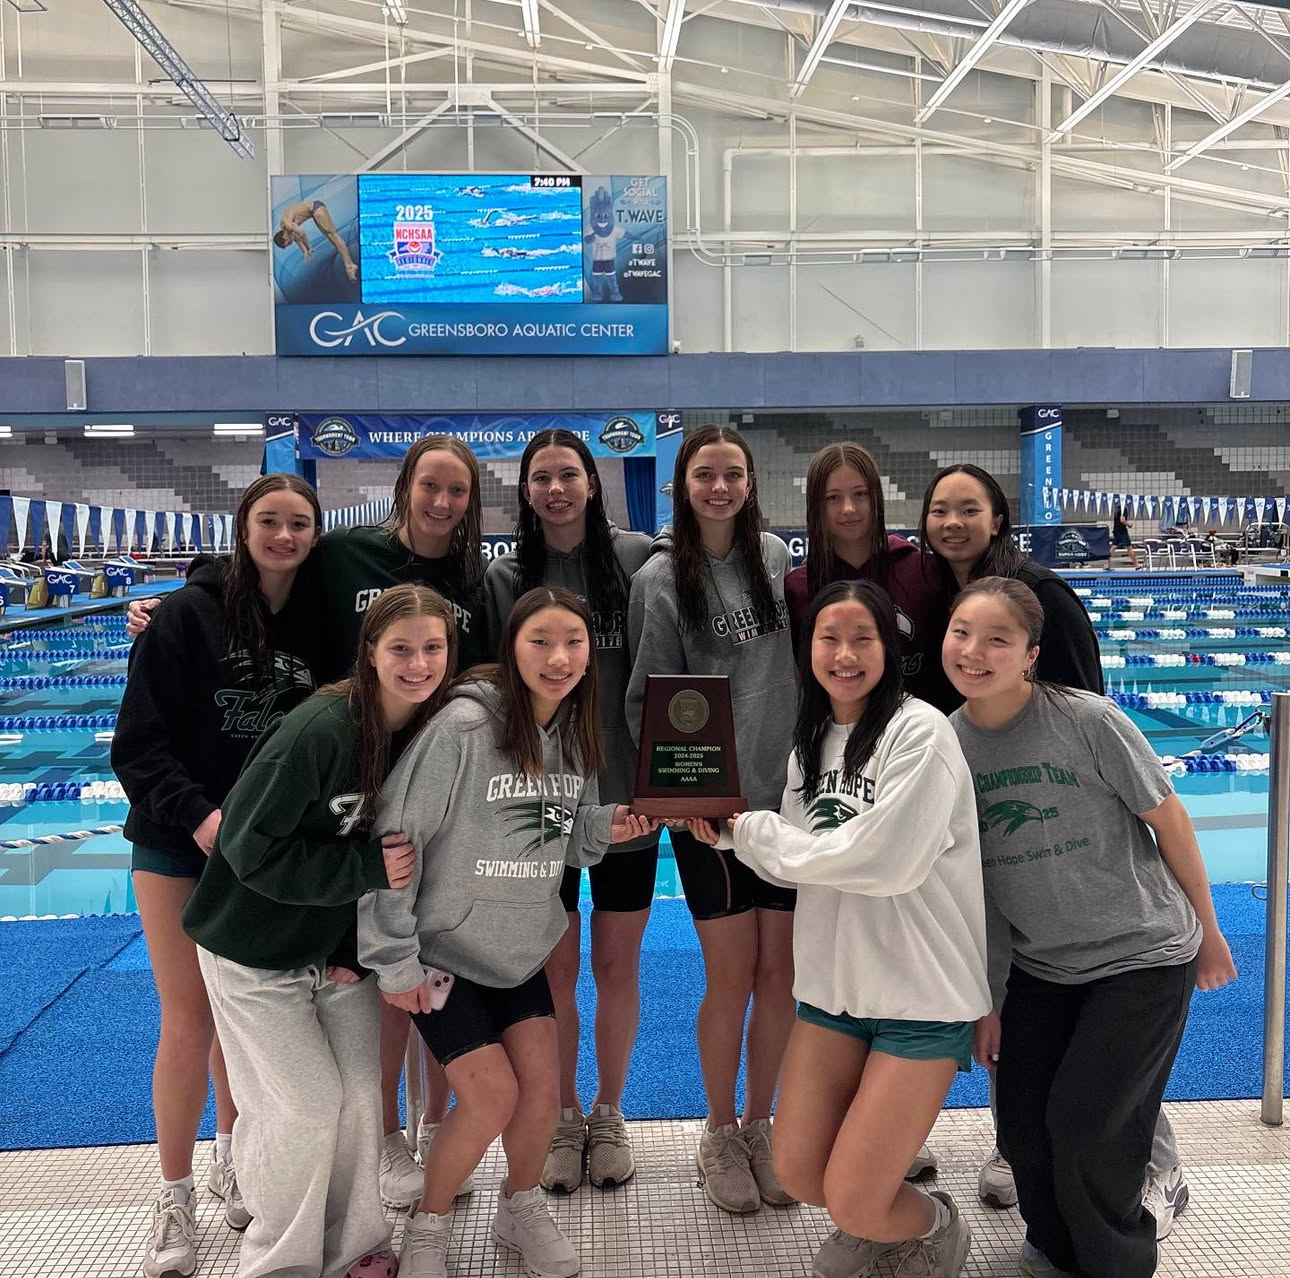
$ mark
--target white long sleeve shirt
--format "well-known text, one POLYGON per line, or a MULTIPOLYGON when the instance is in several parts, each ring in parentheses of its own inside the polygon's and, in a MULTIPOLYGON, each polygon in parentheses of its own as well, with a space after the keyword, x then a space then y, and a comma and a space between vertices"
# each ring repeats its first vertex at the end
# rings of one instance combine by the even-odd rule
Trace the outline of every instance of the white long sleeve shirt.
POLYGON ((985 913, 976 803, 969 772, 950 723, 929 704, 910 698, 896 711, 858 778, 843 780, 843 754, 850 728, 833 724, 823 742, 820 790, 805 802, 796 790, 803 780, 795 757, 790 757, 781 815, 768 811, 747 812, 737 819, 732 837, 736 856, 765 878, 799 888, 794 927, 795 997, 832 1014, 908 1020, 974 1021, 991 1009, 986 970, 985 913))

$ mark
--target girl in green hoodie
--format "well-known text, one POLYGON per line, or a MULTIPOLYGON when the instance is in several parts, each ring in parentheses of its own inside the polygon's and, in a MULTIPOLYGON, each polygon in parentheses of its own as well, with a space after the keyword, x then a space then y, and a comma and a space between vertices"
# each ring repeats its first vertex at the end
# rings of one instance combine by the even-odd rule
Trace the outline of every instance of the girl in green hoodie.
MULTIPOLYGON (((195 942, 239 1113, 233 1142, 251 1222, 242 1245, 238 1278, 298 1273, 340 1278, 389 1244, 377 1186, 382 1128, 378 1042, 380 1000, 373 981, 359 980, 355 950, 356 900, 373 889, 405 884, 416 854, 403 833, 374 834, 371 827, 377 794, 400 748, 439 708, 455 659, 456 633, 451 605, 428 588, 406 585, 385 592, 365 614, 353 676, 316 694, 261 738, 223 806, 223 819, 205 871, 183 914, 185 930, 195 942)), ((395 1270, 389 1254, 360 1270, 364 1278, 385 1278, 395 1270)))

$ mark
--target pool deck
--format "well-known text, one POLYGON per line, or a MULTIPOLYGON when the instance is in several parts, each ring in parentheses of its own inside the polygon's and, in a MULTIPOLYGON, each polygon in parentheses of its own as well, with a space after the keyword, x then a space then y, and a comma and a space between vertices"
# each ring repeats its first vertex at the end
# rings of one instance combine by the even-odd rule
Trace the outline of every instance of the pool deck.
MULTIPOLYGON (((631 1122, 629 1127, 638 1165, 636 1177, 613 1192, 597 1191, 586 1180, 576 1194, 549 1199, 555 1219, 579 1249, 583 1278, 798 1278, 810 1273, 811 1256, 832 1228, 824 1211, 813 1207, 765 1208, 750 1217, 733 1217, 712 1206, 696 1183, 694 1152, 701 1123, 687 1120, 631 1122)), ((158 1175, 155 1145, 0 1153, 0 1276, 134 1278, 139 1272, 158 1175)), ((1290 1235, 1284 1227, 1285 1204, 1290 1195, 1290 1132, 1260 1124, 1257 1101, 1169 1103, 1191 1193, 1190 1204, 1160 1248, 1158 1278, 1284 1278, 1290 1271, 1290 1235)), ((973 1232, 973 1245, 962 1273, 967 1278, 1015 1278, 1023 1225, 1016 1210, 994 1211, 976 1200, 976 1174, 993 1143, 988 1110, 942 1111, 929 1142, 941 1162, 934 1185, 953 1194, 973 1232)), ((476 1175, 477 1190, 455 1206, 451 1269, 456 1278, 520 1278, 519 1260, 495 1247, 489 1227, 504 1160, 495 1143, 476 1175)), ((204 1189, 208 1145, 196 1150, 198 1278, 234 1278, 240 1238, 223 1223, 221 1204, 204 1189)), ((397 1248, 407 1214, 388 1212, 397 1248)), ((886 1278, 893 1268, 884 1260, 876 1272, 886 1278)))

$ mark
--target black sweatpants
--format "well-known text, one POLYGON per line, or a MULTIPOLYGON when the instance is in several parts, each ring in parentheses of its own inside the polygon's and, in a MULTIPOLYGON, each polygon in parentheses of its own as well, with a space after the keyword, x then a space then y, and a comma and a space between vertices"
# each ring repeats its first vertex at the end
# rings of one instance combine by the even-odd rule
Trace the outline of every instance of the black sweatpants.
POLYGON ((1136 970, 1082 984, 1061 984, 1040 980, 1012 966, 1002 1013, 1002 1033, 998 1066, 998 1136, 1012 1163, 1027 1239, 1057 1267, 1085 1278, 1151 1278, 1157 1268, 1156 1224, 1142 1206, 1143 1181, 1151 1151, 1154 1126, 1187 1017, 1196 974, 1195 960, 1183 965, 1136 970))

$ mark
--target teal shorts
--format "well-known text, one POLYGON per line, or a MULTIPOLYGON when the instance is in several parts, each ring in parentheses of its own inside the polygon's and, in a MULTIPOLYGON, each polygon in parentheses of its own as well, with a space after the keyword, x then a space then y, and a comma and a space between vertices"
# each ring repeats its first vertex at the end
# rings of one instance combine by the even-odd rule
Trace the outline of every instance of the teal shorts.
POLYGON ((975 1022, 942 1022, 853 1017, 845 1013, 835 1015, 803 1002, 798 1004, 797 1017, 804 1022, 853 1037, 867 1044, 870 1049, 895 1057, 916 1060, 954 1059, 960 1072, 971 1072, 975 1022))

